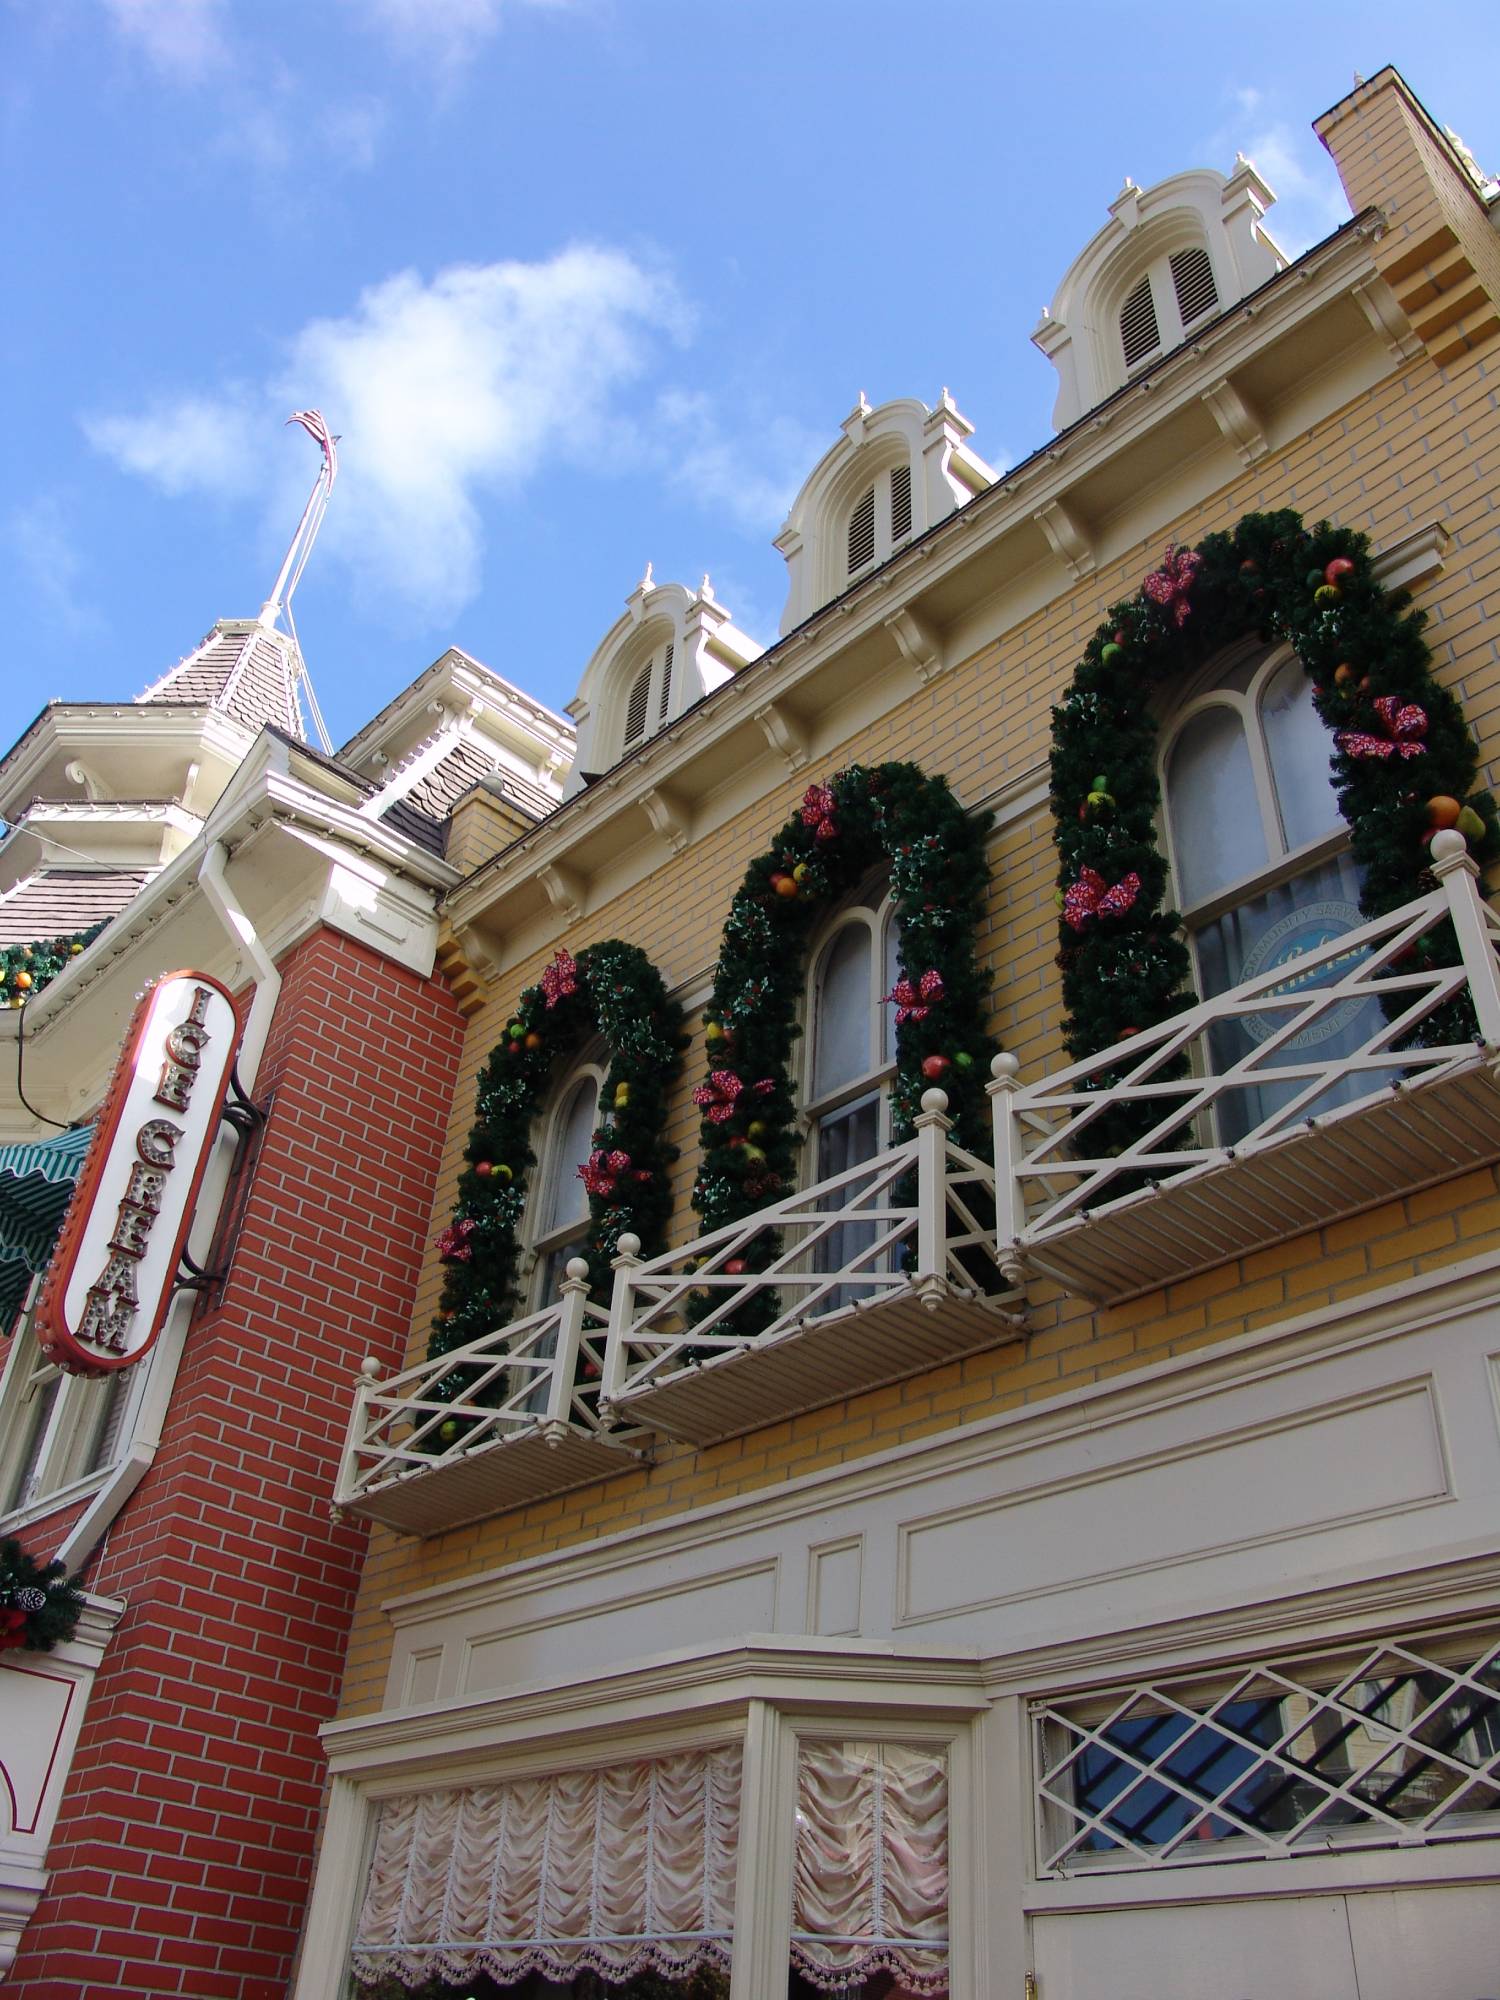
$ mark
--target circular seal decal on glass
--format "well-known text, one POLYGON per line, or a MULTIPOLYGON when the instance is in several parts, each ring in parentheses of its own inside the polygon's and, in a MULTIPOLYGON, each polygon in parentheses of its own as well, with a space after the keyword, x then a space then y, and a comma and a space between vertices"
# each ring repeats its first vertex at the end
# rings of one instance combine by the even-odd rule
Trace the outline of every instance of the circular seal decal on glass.
MULTIPOLYGON (((1298 971, 1299 962, 1359 928, 1363 920, 1357 906, 1342 899, 1309 903, 1274 922, 1256 940, 1243 959, 1238 982, 1244 984, 1285 966, 1288 976, 1267 990, 1273 994, 1297 995, 1337 981, 1367 953, 1361 947, 1323 960, 1317 966, 1298 971)), ((1313 1017, 1307 1026, 1283 1046, 1288 1052, 1304 1050, 1326 1041, 1346 1028, 1369 999, 1364 996, 1346 1000, 1313 1017)), ((1239 1025, 1256 1044, 1267 1040, 1287 1018, 1279 1008, 1266 1013, 1245 1015, 1239 1025)))

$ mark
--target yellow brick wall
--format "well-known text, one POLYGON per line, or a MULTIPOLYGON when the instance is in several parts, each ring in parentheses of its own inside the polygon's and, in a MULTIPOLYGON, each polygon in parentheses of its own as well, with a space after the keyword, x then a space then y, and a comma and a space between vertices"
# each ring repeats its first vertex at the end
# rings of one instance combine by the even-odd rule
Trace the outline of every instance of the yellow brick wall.
MULTIPOLYGON (((1099 1312, 1045 1284, 1031 1287, 1032 1328, 1025 1340, 702 1451, 663 1443, 658 1464, 420 1543, 374 1529, 349 1658, 345 1713, 381 1705, 390 1633, 379 1606, 391 1596, 672 1514, 1072 1389, 1452 1263, 1500 1242, 1500 1181, 1488 1169, 1265 1250, 1115 1308, 1099 1312)), ((1493 492, 1500 479, 1500 350, 1466 346, 1442 368, 1424 350, 1383 383, 1203 501, 1165 532, 1190 543, 1260 507, 1286 506, 1363 529, 1381 548, 1438 519, 1453 537, 1443 571, 1420 590, 1438 675, 1462 696, 1493 784, 1500 750, 1500 541, 1490 524, 1493 492)), ((614 935, 640 943, 673 978, 712 963, 729 901, 746 865, 796 805, 807 783, 856 758, 906 757, 948 777, 968 802, 1045 763, 1051 706, 1065 688, 1083 644, 1111 603, 1135 591, 1167 535, 1156 535, 935 681, 810 770, 785 781, 701 845, 690 849, 567 933, 571 949, 614 935)), ((994 982, 994 1027, 1031 1078, 1061 1056, 1051 824, 1045 809, 997 830, 980 952, 994 982)), ((1410 107, 1397 90, 1371 88, 1369 131, 1358 106, 1335 121, 1329 140, 1340 158, 1361 148, 1383 165, 1397 139, 1425 166, 1402 195, 1405 226, 1421 234, 1448 212, 1431 179, 1438 170, 1402 122, 1410 107)), ((450 1211, 479 1068, 501 1032, 521 987, 537 979, 551 947, 515 968, 471 1020, 433 1219, 434 1232, 450 1211)), ((696 1169, 697 1115, 687 1093, 704 1066, 698 1022, 668 1132, 678 1145, 676 1241, 693 1233, 688 1195, 696 1169)), ((424 1276, 411 1352, 423 1353, 441 1276, 434 1260, 424 1276)))

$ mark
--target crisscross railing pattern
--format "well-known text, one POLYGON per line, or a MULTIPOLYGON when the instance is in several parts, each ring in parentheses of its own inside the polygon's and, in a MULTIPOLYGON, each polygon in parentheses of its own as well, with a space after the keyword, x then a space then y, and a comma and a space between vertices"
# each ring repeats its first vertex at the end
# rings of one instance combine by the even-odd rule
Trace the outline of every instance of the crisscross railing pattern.
POLYGON ((1480 1815, 1500 1816, 1500 1632, 1492 1630, 1449 1640, 1381 1641, 1361 1651, 1311 1660, 1255 1663, 1216 1685, 1178 1679, 1149 1681, 1103 1697, 1034 1704, 1040 1861, 1045 1873, 1067 1873, 1087 1867, 1155 1868, 1257 1855, 1280 1856, 1353 1844, 1418 1843, 1481 1831, 1480 1815))
POLYGON ((1462 1022, 1477 1022, 1482 1044, 1500 1046, 1500 924, 1478 895, 1472 862, 1444 850, 1435 867, 1441 885, 1425 896, 1283 965, 1058 1073, 1024 1087, 1007 1078, 997 1086, 997 1150, 1013 1239, 1020 1245, 1054 1234, 1120 1197, 1255 1153, 1361 1103, 1433 1080, 1475 1062, 1475 1041, 1463 1036, 1462 1022), (1134 1135, 1118 1144, 1124 1111, 1134 1135), (1244 1051, 1223 1061, 1226 1039, 1244 1051), (1455 1025, 1457 999, 1470 1003, 1455 1025))
POLYGON ((619 1259, 603 1394, 606 1409, 618 1396, 660 1383, 686 1366, 767 1345, 812 1320, 900 1293, 922 1297, 991 1296, 1008 1289, 995 1260, 993 1167, 950 1141, 942 1092, 928 1091, 914 1137, 877 1157, 799 1191, 752 1215, 643 1262, 619 1259))
POLYGON ((586 1278, 569 1276, 556 1303, 454 1350, 416 1364, 381 1382, 369 1375, 360 1383, 334 1501, 344 1505, 396 1479, 431 1473, 506 1439, 532 1433, 556 1443, 572 1428, 594 1436, 602 1431, 598 1402, 607 1315, 588 1300, 586 1278))

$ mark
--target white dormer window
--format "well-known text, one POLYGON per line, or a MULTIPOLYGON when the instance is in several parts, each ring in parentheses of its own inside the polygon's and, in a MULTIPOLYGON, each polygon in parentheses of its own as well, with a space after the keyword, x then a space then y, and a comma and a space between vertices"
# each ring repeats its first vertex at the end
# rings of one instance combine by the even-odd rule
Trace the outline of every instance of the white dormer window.
POLYGON ((1119 313, 1119 330, 1126 370, 1132 371, 1165 350, 1177 345, 1195 325, 1214 314, 1219 308, 1219 294, 1211 260, 1203 245, 1190 245, 1156 261, 1128 292, 1119 313))
POLYGON ((880 475, 858 498, 849 516, 847 535, 847 574, 851 579, 878 561, 884 560, 912 534, 912 474, 909 462, 901 462, 880 475))
POLYGON ((658 728, 667 720, 670 708, 675 643, 669 642, 660 648, 637 669, 626 699, 622 752, 631 750, 643 740, 651 729, 658 728))

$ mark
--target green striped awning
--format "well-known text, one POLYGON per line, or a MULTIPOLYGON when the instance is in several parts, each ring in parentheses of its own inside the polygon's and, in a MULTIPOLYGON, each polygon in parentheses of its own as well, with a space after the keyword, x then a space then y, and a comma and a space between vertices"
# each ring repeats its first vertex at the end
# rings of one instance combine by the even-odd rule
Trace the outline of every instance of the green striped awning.
POLYGON ((45 1269, 92 1137, 92 1127, 79 1127, 45 1140, 0 1145, 0 1333, 8 1329, 22 1302, 31 1278, 45 1269))

